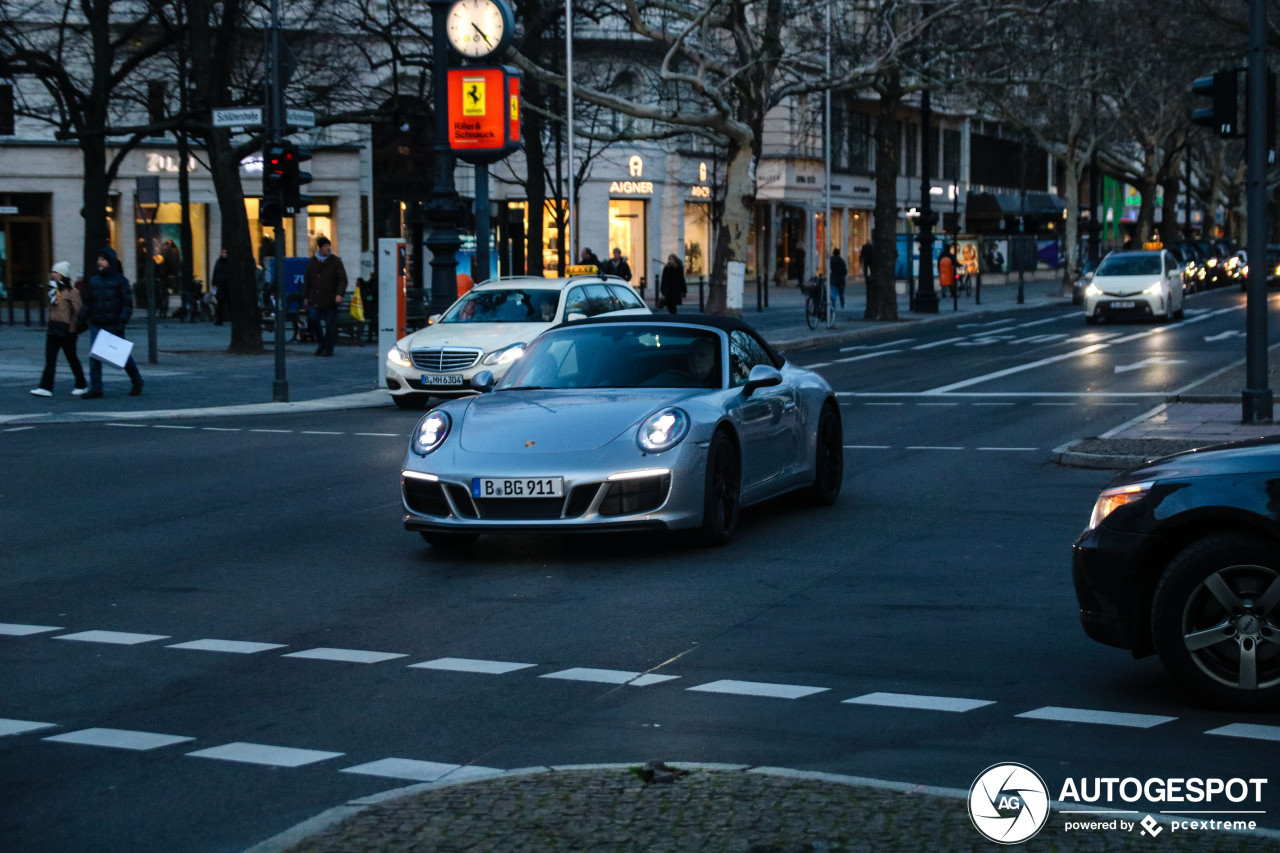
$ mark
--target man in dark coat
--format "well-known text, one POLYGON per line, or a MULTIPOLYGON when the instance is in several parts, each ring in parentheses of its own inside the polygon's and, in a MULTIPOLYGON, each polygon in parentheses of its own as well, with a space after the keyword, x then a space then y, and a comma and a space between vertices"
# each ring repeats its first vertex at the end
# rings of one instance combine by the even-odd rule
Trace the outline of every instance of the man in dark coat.
MULTIPOLYGON (((133 298, 130 283, 123 274, 121 264, 114 250, 105 247, 99 254, 97 260, 98 273, 91 278, 83 293, 83 304, 79 313, 80 323, 89 325, 92 344, 102 330, 122 338, 133 310, 133 298)), ((90 359, 90 389, 81 399, 103 398, 102 363, 96 359, 90 359)), ((129 396, 141 395, 143 381, 134 359, 130 356, 124 368, 132 383, 129 396)))
POLYGON ((614 247, 611 259, 605 262, 603 272, 618 276, 626 281, 630 282, 632 277, 632 272, 626 260, 623 256, 620 248, 614 247))
POLYGON ((837 299, 842 310, 845 306, 845 295, 848 270, 847 264, 841 256, 840 248, 835 248, 830 259, 830 296, 833 306, 837 299))
POLYGON ((317 253, 309 260, 304 275, 304 306, 308 312, 308 320, 317 341, 316 356, 333 356, 337 335, 337 318, 348 284, 348 278, 341 258, 333 254, 329 238, 320 235, 317 239, 317 253))
POLYGON ((211 277, 212 288, 216 302, 216 320, 215 325, 223 325, 226 316, 228 301, 230 297, 230 262, 228 258, 228 249, 222 246, 219 257, 215 262, 211 277))
POLYGON ((661 302, 658 307, 666 307, 670 314, 676 314, 678 308, 687 292, 687 287, 684 272, 683 264, 674 253, 669 255, 667 264, 663 267, 660 285, 661 302))

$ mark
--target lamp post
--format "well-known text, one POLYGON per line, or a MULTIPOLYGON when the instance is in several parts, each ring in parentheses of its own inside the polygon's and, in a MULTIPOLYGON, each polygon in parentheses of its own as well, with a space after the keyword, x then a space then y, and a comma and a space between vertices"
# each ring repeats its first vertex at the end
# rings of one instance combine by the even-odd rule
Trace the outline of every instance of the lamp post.
POLYGON ((1026 261, 1025 230, 1026 204, 1026 142, 1024 134, 1021 142, 1020 153, 1020 192, 1018 252, 1010 253, 1017 258, 1018 272, 1018 288, 1016 304, 1024 304, 1025 300, 1024 289, 1024 281, 1026 261))
POLYGON ((447 34, 446 17, 455 0, 428 0, 432 18, 432 39, 433 61, 432 79, 434 116, 433 183, 431 194, 425 208, 425 217, 430 227, 425 243, 432 253, 431 297, 429 315, 443 312, 456 298, 457 255, 461 244, 458 227, 462 206, 454 181, 455 156, 449 146, 448 101, 447 79, 450 62, 450 47, 447 34))
POLYGON ((572 0, 565 0, 566 90, 567 171, 568 175, 567 208, 568 218, 566 224, 569 265, 577 262, 576 245, 574 240, 575 214, 574 114, 573 67, 573 55, 572 0))
MULTIPOLYGON (((932 209, 930 196, 931 184, 931 97, 929 89, 925 87, 921 94, 921 207, 918 219, 920 255, 919 284, 912 307, 913 312, 937 314, 939 310, 939 300, 933 284, 932 249, 934 240, 933 229, 937 222, 937 216, 932 209)), ((932 5, 924 5, 921 12, 927 21, 932 12, 932 5)), ((922 35, 922 44, 928 44, 928 27, 926 23, 922 35)))
POLYGON ((1247 168, 1247 251, 1250 262, 1247 282, 1246 325, 1246 387, 1242 393, 1242 420, 1246 423, 1270 422, 1273 417, 1273 398, 1269 383, 1267 343, 1268 332, 1266 271, 1265 267, 1267 224, 1266 218, 1268 121, 1272 119, 1272 108, 1268 103, 1269 73, 1266 60, 1266 8, 1263 0, 1249 0, 1249 29, 1247 95, 1248 115, 1267 119, 1248 121, 1246 146, 1247 168))

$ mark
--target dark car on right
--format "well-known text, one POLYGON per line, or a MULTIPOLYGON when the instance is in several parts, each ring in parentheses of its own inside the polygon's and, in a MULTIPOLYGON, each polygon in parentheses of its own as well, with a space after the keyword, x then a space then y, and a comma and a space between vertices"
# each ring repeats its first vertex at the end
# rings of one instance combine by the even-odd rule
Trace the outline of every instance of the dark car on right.
POLYGON ((1098 496, 1088 527, 1073 544, 1073 577, 1084 633, 1100 643, 1130 650, 1136 658, 1156 653, 1175 682, 1210 705, 1240 709, 1280 708, 1280 436, 1207 447, 1162 458, 1116 476, 1098 496))

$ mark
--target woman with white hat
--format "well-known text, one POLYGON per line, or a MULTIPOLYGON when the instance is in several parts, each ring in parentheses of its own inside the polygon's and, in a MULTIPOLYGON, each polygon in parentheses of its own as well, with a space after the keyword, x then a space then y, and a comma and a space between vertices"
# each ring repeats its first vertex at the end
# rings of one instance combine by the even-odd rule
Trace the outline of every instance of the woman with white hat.
POLYGON ((87 392, 88 386, 82 365, 76 353, 78 334, 77 321, 82 302, 80 294, 73 285, 70 277, 71 267, 66 261, 53 264, 51 283, 55 288, 49 314, 46 336, 45 364, 39 387, 31 390, 32 395, 51 398, 58 354, 63 351, 74 376, 75 384, 72 395, 82 396, 87 392))

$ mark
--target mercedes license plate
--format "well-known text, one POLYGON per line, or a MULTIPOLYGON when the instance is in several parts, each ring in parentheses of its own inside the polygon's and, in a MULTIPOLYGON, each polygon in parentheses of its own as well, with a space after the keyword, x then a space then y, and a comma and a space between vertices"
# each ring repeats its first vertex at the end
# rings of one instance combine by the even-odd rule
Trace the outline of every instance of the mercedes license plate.
POLYGON ((437 375, 429 374, 422 374, 422 385, 447 386, 460 386, 464 384, 464 376, 461 374, 441 374, 437 375))
POLYGON ((477 478, 472 479, 473 498, 542 498, 563 496, 563 477, 519 478, 477 478))
POLYGON ((1109 306, 1113 309, 1131 309, 1135 307, 1136 303, 1131 300, 1126 301, 1111 301, 1109 306))

